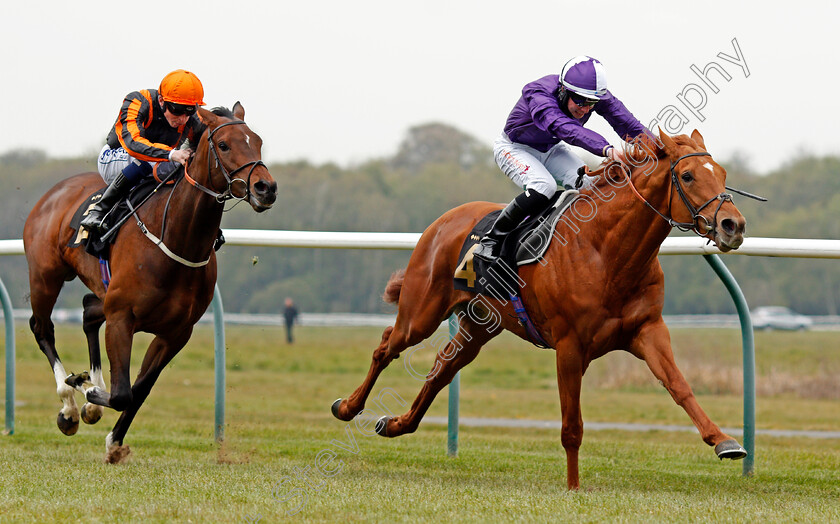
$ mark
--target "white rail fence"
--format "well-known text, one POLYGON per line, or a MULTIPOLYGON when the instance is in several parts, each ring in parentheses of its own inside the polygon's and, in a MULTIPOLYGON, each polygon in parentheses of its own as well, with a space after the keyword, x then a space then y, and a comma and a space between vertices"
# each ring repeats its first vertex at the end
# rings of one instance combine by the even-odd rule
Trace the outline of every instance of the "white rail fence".
MULTIPOLYGON (((277 247, 409 250, 413 249, 421 233, 377 233, 301 231, 225 229, 225 237, 228 245, 277 247)), ((836 259, 840 258, 840 240, 814 239, 793 239, 754 237, 747 237, 740 249, 726 253, 732 255, 769 256, 780 257, 836 259)), ((668 237, 664 242, 660 250, 660 255, 688 255, 721 254, 717 248, 698 237, 668 237)), ((10 240, 0 240, 0 255, 24 255, 22 238, 10 240)))

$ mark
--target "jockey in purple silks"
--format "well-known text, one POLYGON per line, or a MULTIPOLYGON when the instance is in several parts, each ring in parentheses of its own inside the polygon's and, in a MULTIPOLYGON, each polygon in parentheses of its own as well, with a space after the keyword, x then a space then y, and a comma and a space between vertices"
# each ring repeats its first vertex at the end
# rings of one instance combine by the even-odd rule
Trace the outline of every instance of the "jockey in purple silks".
MULTIPOLYGON (((585 164, 568 145, 578 146, 597 156, 622 162, 623 156, 601 135, 584 127, 594 111, 603 117, 621 138, 629 141, 642 134, 652 135, 607 88, 605 69, 598 60, 587 56, 579 56, 567 61, 560 75, 548 75, 525 85, 520 98, 509 115, 503 132, 494 145, 494 157, 501 170, 524 191, 509 203, 480 242, 473 255, 493 263, 498 257, 504 237, 512 231, 528 216, 536 216, 546 209, 560 184, 565 188, 573 187, 579 168, 585 164)), ((587 178, 583 187, 592 183, 587 178)))

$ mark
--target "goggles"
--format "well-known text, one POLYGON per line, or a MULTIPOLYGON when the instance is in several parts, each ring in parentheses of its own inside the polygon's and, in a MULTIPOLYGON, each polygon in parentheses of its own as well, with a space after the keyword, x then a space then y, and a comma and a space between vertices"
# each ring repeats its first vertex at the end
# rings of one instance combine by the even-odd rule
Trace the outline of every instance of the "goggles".
POLYGON ((599 100, 596 100, 583 97, 569 91, 569 97, 577 106, 582 107, 592 107, 597 104, 599 100))
POLYGON ((168 112, 174 116, 192 115, 196 113, 196 106, 192 105, 185 105, 177 104, 169 102, 165 102, 165 107, 168 112))

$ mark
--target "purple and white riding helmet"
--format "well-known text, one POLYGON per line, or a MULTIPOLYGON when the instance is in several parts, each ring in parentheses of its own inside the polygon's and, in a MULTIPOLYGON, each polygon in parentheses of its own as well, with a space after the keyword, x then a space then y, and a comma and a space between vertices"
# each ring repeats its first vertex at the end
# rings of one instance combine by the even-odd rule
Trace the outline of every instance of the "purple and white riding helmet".
POLYGON ((565 64, 560 75, 561 85, 567 90, 581 98, 593 100, 599 100, 607 94, 607 81, 605 68, 597 59, 582 55, 573 58, 565 64))

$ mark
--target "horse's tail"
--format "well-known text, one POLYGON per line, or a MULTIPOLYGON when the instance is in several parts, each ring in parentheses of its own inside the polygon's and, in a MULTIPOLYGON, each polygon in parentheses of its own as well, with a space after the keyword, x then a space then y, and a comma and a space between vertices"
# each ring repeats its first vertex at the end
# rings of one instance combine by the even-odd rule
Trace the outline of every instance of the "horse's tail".
POLYGON ((394 304, 398 303, 405 276, 405 269, 401 269, 394 272, 389 279, 382 297, 385 302, 394 304))

